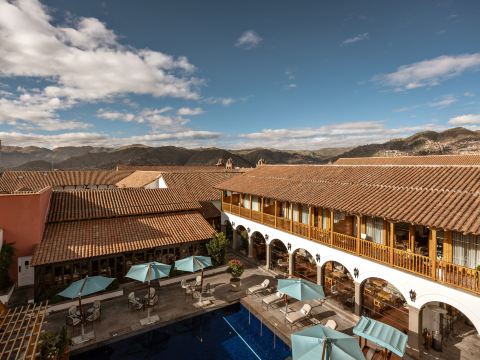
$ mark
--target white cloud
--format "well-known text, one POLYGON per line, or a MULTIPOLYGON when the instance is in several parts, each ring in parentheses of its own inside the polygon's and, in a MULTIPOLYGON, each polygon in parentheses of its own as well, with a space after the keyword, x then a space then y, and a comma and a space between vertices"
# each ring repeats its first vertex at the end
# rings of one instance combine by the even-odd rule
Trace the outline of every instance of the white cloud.
POLYGON ((369 38, 369 33, 367 32, 365 33, 359 34, 353 37, 345 39, 341 44, 344 45, 346 45, 362 41, 370 39, 369 38))
POLYGON ((50 148, 65 146, 82 146, 87 145, 109 147, 123 146, 137 143, 154 146, 165 145, 178 145, 178 141, 182 141, 182 146, 196 147, 208 145, 220 138, 222 134, 217 132, 188 130, 175 133, 156 133, 127 137, 111 137, 104 134, 93 132, 84 132, 66 133, 54 135, 48 135, 36 133, 6 132, 0 132, 0 137, 4 145, 25 146, 42 146, 50 148))
POLYGON ((250 133, 239 135, 244 140, 232 146, 238 148, 267 147, 282 149, 316 149, 326 147, 351 146, 388 141, 393 138, 408 136, 418 131, 423 131, 427 129, 442 129, 438 125, 432 124, 426 124, 410 127, 390 128, 386 127, 384 121, 355 121, 321 126, 314 128, 295 128, 265 129, 259 132, 250 133))
POLYGON ((459 126, 470 125, 480 125, 480 114, 463 114, 465 115, 460 115, 452 118, 447 122, 451 125, 459 126))
POLYGON ((466 93, 465 91, 463 95, 466 97, 474 97, 475 95, 474 93, 467 91, 466 93))
POLYGON ((480 53, 474 53, 455 56, 440 56, 433 59, 421 61, 407 65, 400 66, 396 71, 388 74, 374 76, 374 80, 386 86, 392 87, 398 90, 408 90, 423 87, 427 87, 435 86, 445 80, 458 75, 468 70, 473 70, 480 67, 480 53))
POLYGON ((288 83, 285 85, 284 86, 285 89, 290 90, 297 88, 297 85, 295 81, 296 77, 294 73, 290 70, 287 70, 285 73, 288 83))
POLYGON ((211 105, 216 104, 220 104, 224 106, 228 106, 236 102, 237 102, 237 100, 233 98, 229 97, 210 97, 199 100, 203 103, 209 104, 211 105))
POLYGON ((430 103, 429 104, 430 107, 434 107, 443 108, 451 105, 457 102, 458 100, 455 96, 451 95, 447 95, 430 103))
POLYGON ((72 27, 57 27, 52 24, 47 9, 35 0, 25 0, 13 3, 0 0, 0 75, 9 77, 14 76, 26 76, 46 79, 54 83, 44 89, 45 95, 53 97, 66 97, 79 100, 94 100, 126 93, 145 94, 156 96, 167 96, 190 99, 195 99, 199 96, 196 90, 199 80, 189 75, 195 68, 184 56, 176 57, 148 49, 138 49, 124 46, 117 41, 116 35, 96 18, 79 18, 72 27))
POLYGON ((183 116, 194 116, 202 114, 204 111, 203 109, 199 107, 193 108, 186 107, 182 107, 177 110, 177 114, 183 116))
POLYGON ((235 44, 236 47, 242 48, 247 50, 252 49, 259 46, 263 39, 254 31, 252 30, 247 30, 240 36, 235 44))
POLYGON ((114 111, 103 109, 101 109, 96 113, 99 118, 110 120, 115 120, 127 122, 135 122, 141 124, 148 124, 155 130, 161 129, 165 131, 183 130, 184 131, 189 130, 182 127, 190 121, 182 116, 171 115, 173 108, 168 106, 158 109, 153 109, 147 108, 137 113, 114 111))

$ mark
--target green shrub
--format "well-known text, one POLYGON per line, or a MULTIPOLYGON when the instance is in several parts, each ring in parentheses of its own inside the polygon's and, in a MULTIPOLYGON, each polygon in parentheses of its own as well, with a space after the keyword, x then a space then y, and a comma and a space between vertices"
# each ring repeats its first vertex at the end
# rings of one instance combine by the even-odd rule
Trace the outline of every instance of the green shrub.
POLYGON ((228 240, 223 232, 216 232, 211 239, 206 245, 208 253, 212 260, 212 265, 216 267, 217 266, 224 265, 226 261, 226 249, 228 244, 228 240))

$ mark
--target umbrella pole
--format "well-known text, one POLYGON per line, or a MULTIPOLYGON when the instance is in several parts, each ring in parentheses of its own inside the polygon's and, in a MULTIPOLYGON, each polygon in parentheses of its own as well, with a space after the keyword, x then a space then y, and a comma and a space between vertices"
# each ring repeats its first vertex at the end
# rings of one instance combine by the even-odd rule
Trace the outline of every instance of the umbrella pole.
POLYGON ((81 332, 82 338, 85 334, 84 325, 84 319, 81 300, 81 295, 78 297, 79 303, 80 316, 81 322, 81 332))
POLYGON ((200 286, 202 290, 203 288, 203 282, 204 270, 202 267, 201 274, 201 282, 200 286))
POLYGON ((328 338, 324 337, 323 345, 322 354, 322 358, 320 359, 325 360, 326 347, 327 339, 328 338))

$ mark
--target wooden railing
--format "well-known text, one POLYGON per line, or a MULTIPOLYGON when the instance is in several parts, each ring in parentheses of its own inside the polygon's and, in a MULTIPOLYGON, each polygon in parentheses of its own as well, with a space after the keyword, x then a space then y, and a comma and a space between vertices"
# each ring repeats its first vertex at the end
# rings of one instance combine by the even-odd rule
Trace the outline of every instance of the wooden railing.
POLYGON ((328 230, 321 229, 296 222, 280 217, 247 209, 228 203, 222 202, 223 210, 255 221, 267 225, 311 240, 329 246, 336 248, 382 263, 422 276, 427 277, 435 281, 480 294, 480 271, 438 260, 435 266, 429 257, 403 250, 391 248, 385 245, 339 233, 332 233, 328 230), (435 271, 432 269, 436 266, 435 271))
POLYGON ((360 255, 380 262, 387 263, 389 262, 389 247, 385 245, 372 242, 372 241, 361 239, 358 240, 360 241, 359 248, 359 253, 360 255))
POLYGON ((266 225, 273 227, 275 226, 275 216, 273 215, 268 214, 264 213, 263 216, 263 223, 266 225))
POLYGON ((473 269, 445 262, 440 260, 441 261, 437 261, 436 273, 435 276, 438 281, 468 290, 476 292, 480 292, 480 271, 473 269))
POLYGON ((252 220, 254 220, 258 222, 261 222, 262 217, 262 213, 258 211, 252 210, 252 220))
POLYGON ((300 235, 304 237, 308 237, 308 230, 309 226, 305 224, 296 222, 294 221, 292 226, 293 228, 293 233, 300 235))
POLYGON ((337 233, 333 233, 332 245, 337 248, 350 252, 356 252, 356 243, 357 239, 354 237, 345 234, 337 233))
POLYGON ((311 230, 311 239, 320 243, 328 245, 330 242, 330 232, 325 230, 313 227, 311 230))
POLYGON ((431 276, 431 272, 432 266, 430 258, 418 254, 397 249, 393 249, 394 252, 393 263, 394 266, 423 276, 431 276))

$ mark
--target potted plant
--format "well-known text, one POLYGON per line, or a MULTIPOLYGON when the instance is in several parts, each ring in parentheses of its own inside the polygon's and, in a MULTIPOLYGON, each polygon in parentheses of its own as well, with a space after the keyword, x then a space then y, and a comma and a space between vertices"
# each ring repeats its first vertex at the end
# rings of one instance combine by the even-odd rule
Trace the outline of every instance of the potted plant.
POLYGON ((229 261, 228 265, 228 269, 227 271, 231 274, 230 283, 233 289, 237 291, 239 291, 241 286, 241 280, 240 278, 244 271, 244 267, 241 261, 236 259, 234 259, 229 261))
POLYGON ((57 333, 52 332, 48 331, 42 333, 41 338, 40 359, 63 360, 69 358, 69 345, 71 345, 71 341, 67 334, 65 327, 61 327, 63 328, 57 333))

